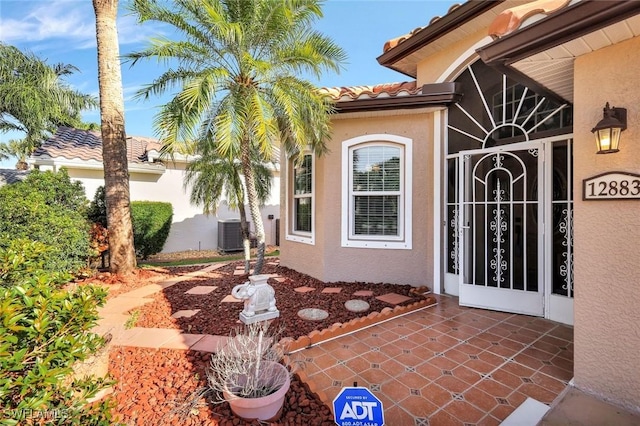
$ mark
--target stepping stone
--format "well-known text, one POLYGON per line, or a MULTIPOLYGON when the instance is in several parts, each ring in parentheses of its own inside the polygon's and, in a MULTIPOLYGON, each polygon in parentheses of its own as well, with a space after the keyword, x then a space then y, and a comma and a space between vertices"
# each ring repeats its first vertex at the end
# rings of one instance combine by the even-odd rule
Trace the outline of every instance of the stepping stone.
POLYGON ((217 286, 196 286, 185 292, 185 294, 199 295, 203 295, 208 294, 212 292, 218 288, 217 286))
POLYGON ((274 266, 279 266, 279 262, 268 262, 267 265, 274 266))
POLYGON ((273 279, 278 282, 281 283, 285 282, 286 280, 286 278, 280 277, 274 277, 273 279))
POLYGON ((194 310, 180 310, 171 315, 171 317, 175 319, 182 318, 189 318, 197 314, 200 310, 201 309, 198 309, 194 310))
POLYGON ((306 286, 301 286, 303 287, 298 287, 293 290, 300 293, 305 293, 313 291, 315 291, 315 288, 310 287, 306 286))
POLYGON ((360 297, 368 297, 373 296, 374 292, 369 290, 360 290, 353 293, 353 296, 360 297))
POLYGON ((213 353, 217 351, 220 347, 226 345, 229 338, 225 336, 205 335, 189 348, 194 351, 208 352, 213 353))
MULTIPOLYGON (((237 276, 246 275, 244 271, 244 268, 240 269, 236 269, 233 274, 235 276, 237 276)), ((250 269, 249 274, 253 274, 254 270, 252 269, 250 269)))
POLYGON ((345 302, 345 308, 350 311, 353 312, 362 312, 367 311, 370 307, 369 303, 363 300, 355 299, 345 302))
POLYGON ((230 303, 243 302, 243 300, 242 299, 238 299, 232 296, 232 295, 228 295, 220 301, 223 303, 230 303))
POLYGON ((199 342, 205 335, 201 334, 185 334, 183 333, 161 344, 160 348, 174 349, 181 350, 187 350, 191 347, 199 342))
POLYGON ((303 319, 313 321, 318 321, 326 319, 329 315, 327 311, 321 309, 313 308, 306 308, 298 311, 298 316, 303 319))
POLYGON ((384 302, 395 305, 399 304, 411 299, 411 298, 406 296, 395 293, 389 293, 382 295, 375 298, 377 299, 384 302))
POLYGON ((322 293, 329 294, 336 294, 341 292, 342 290, 342 288, 338 287, 325 287, 322 291, 322 293))

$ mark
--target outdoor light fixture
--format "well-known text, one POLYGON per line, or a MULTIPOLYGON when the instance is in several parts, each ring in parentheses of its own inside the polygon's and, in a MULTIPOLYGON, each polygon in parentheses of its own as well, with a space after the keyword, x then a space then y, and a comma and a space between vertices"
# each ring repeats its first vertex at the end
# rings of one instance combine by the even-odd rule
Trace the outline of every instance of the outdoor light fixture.
POLYGON ((627 112, 626 108, 610 108, 608 101, 603 111, 603 119, 598 122, 592 130, 595 136, 598 150, 596 154, 614 153, 619 151, 620 134, 627 128, 627 112))

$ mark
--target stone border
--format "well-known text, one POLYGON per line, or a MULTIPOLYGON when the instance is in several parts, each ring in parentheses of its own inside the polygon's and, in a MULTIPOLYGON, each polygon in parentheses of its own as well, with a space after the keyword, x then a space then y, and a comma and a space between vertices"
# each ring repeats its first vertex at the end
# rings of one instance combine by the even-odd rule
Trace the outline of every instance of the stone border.
POLYGON ((345 323, 335 323, 329 327, 323 330, 315 330, 306 335, 293 340, 289 338, 290 340, 286 342, 289 354, 305 349, 318 344, 371 326, 384 321, 430 306, 435 305, 438 301, 432 296, 428 296, 424 299, 405 306, 397 306, 393 308, 387 307, 382 309, 381 312, 373 312, 364 317, 355 318, 345 323))

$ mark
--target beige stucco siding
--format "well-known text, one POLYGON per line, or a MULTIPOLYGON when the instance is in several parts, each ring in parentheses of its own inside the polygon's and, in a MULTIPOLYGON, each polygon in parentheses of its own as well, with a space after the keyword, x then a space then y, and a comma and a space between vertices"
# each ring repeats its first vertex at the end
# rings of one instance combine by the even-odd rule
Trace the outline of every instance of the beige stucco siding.
POLYGON ((483 39, 490 40, 484 27, 463 40, 453 44, 425 58, 418 63, 417 70, 417 84, 420 85, 438 82, 440 78, 453 64, 457 64, 454 70, 450 70, 443 81, 453 81, 458 74, 463 70, 465 66, 472 62, 476 57, 474 53, 470 53, 470 49, 483 39), (465 58, 460 62, 459 58, 465 58))
POLYGON ((315 245, 310 245, 281 239, 281 264, 306 273, 328 282, 345 281, 387 282, 392 283, 430 286, 433 273, 432 235, 433 225, 432 184, 433 174, 433 134, 432 113, 422 112, 394 116, 377 114, 373 117, 348 118, 343 115, 333 122, 333 137, 328 145, 331 153, 316 161, 315 182, 316 203, 315 214, 315 245), (412 165, 412 249, 381 249, 341 247, 341 238, 342 214, 342 193, 345 189, 342 170, 342 142, 356 137, 370 134, 390 134, 411 139, 413 152, 412 165))
POLYGON ((640 111, 639 102, 640 74, 640 37, 579 57, 575 63, 575 99, 574 114, 575 150, 575 221, 574 238, 575 260, 575 345, 574 371, 576 386, 597 395, 636 410, 640 410, 640 275, 640 200, 581 201, 582 180, 606 172, 617 171, 640 173, 640 111), (620 153, 596 156, 594 139, 590 130, 602 117, 602 109, 606 102, 628 109, 628 129, 622 133, 620 153))

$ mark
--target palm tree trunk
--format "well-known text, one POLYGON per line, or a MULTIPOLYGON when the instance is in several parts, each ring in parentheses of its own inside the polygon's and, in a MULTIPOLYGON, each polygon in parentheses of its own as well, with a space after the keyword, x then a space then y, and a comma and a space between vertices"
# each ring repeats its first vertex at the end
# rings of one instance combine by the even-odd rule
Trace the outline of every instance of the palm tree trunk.
POLYGON ((264 263, 265 247, 265 234, 264 227, 259 207, 259 202, 255 184, 255 178, 252 166, 251 168, 250 144, 249 140, 245 138, 242 142, 241 147, 241 163, 246 185, 248 202, 251 215, 254 225, 256 234, 257 244, 256 263, 254 269, 254 275, 260 274, 264 263))
POLYGON ((249 227, 247 222, 246 211, 244 205, 244 201, 242 197, 240 197, 244 194, 238 194, 240 202, 239 202, 238 206, 240 217, 240 224, 243 241, 243 245, 245 265, 245 274, 249 274, 250 270, 250 236, 249 227))
POLYGON ((116 23, 118 0, 92 0, 96 17, 96 30, 98 61, 98 69, 104 172, 109 244, 110 272, 120 274, 128 274, 134 272, 136 265, 130 207, 129 179, 124 116, 124 105, 117 30, 116 23))

